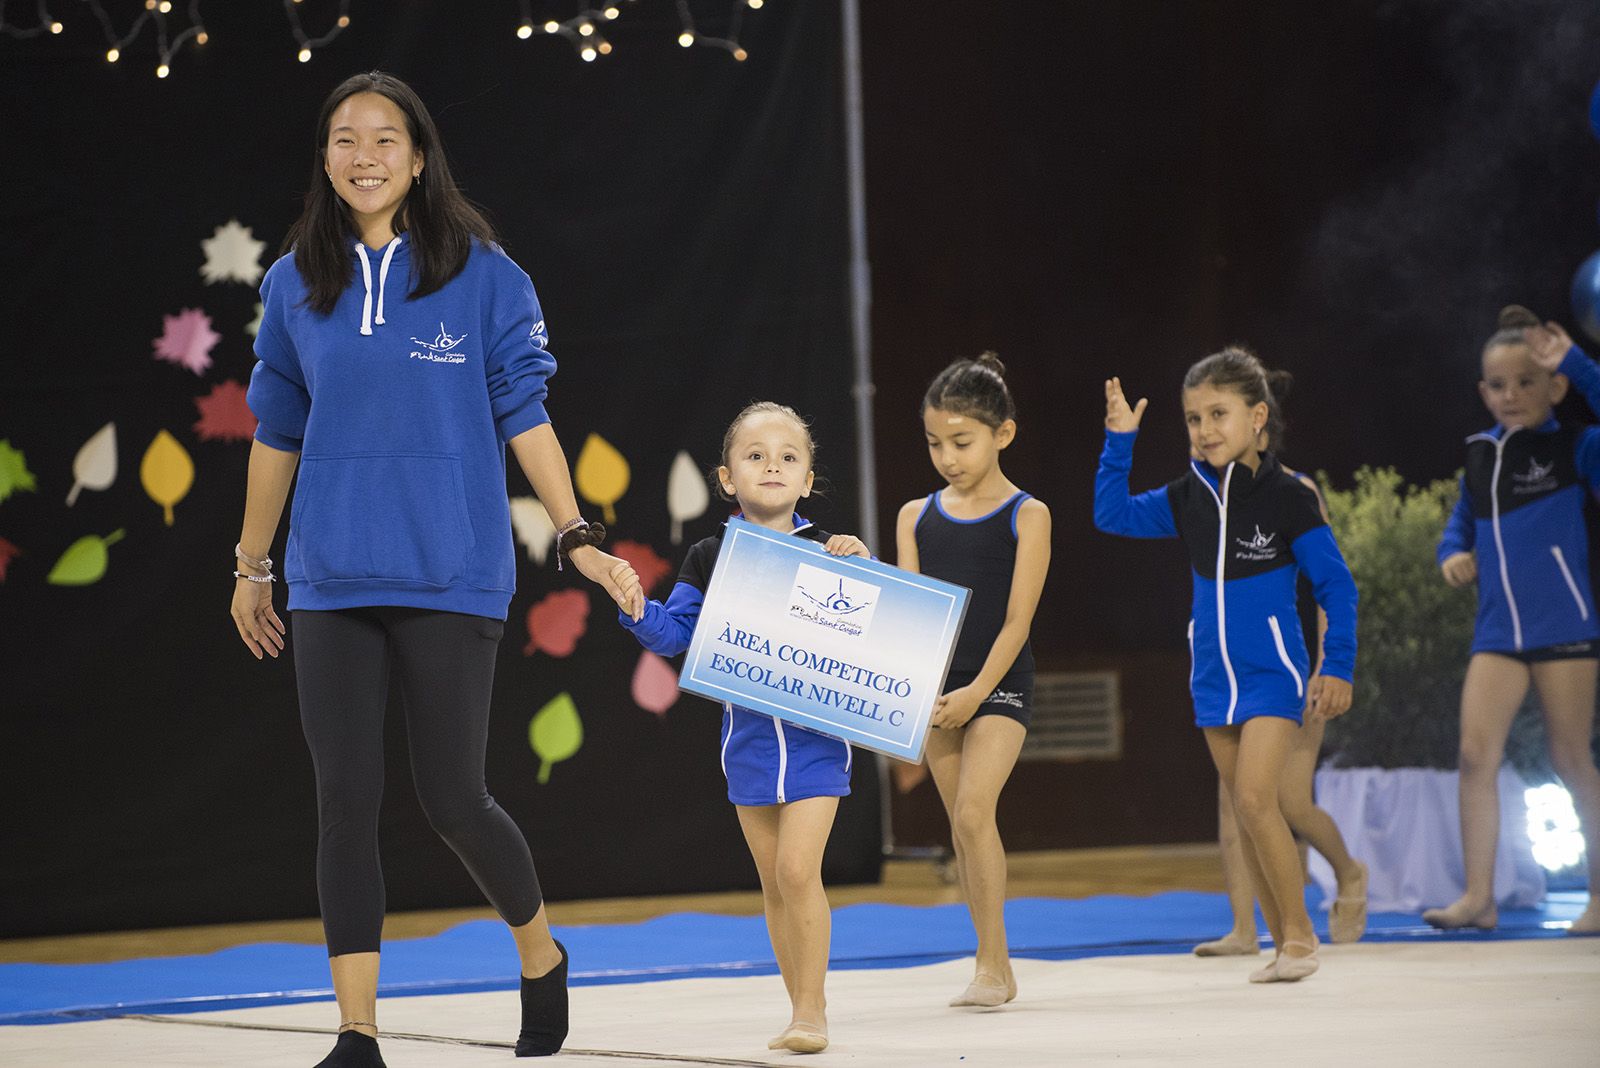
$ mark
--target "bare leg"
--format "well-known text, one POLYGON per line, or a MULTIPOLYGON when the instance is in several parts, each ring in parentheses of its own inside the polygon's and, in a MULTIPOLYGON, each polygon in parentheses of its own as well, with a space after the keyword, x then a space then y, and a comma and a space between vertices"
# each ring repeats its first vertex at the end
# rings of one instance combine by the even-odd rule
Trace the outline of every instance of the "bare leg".
POLYGON ((522 926, 509 928, 513 936, 519 956, 522 976, 531 979, 540 978, 559 965, 561 954, 550 932, 545 906, 542 902, 533 919, 522 926))
POLYGON ((1276 952, 1281 953, 1284 937, 1279 910, 1263 873, 1254 847, 1238 813, 1238 798, 1235 788, 1242 729, 1236 726, 1204 728, 1204 733, 1220 778, 1235 806, 1235 824, 1241 831, 1239 839, 1241 858, 1252 889, 1257 896, 1263 918, 1273 939, 1276 952))
POLYGON ((929 763, 950 817, 960 876, 978 940, 974 983, 955 1003, 992 1005, 1011 1000, 1015 995, 1015 980, 1010 963, 1004 918, 1006 859, 996 820, 998 796, 1013 769, 1027 732, 1018 721, 1002 715, 977 716, 961 730, 930 732, 929 763), (951 760, 953 744, 959 744, 959 758, 951 760), (934 734, 959 736, 933 742, 934 734))
POLYGON ((1509 730, 1530 684, 1529 667, 1514 659, 1489 653, 1478 653, 1470 660, 1461 695, 1461 735, 1459 765, 1460 817, 1466 884, 1464 895, 1448 907, 1425 910, 1423 919, 1434 926, 1449 929, 1467 926, 1494 927, 1498 919, 1493 889, 1493 872, 1499 829, 1499 803, 1497 779, 1509 730))
POLYGON ((787 934, 788 926, 783 897, 779 889, 777 870, 777 859, 779 835, 779 815, 777 806, 735 806, 744 836, 756 865, 762 891, 764 915, 775 958, 792 1004, 795 996, 793 960, 789 951, 787 934))
POLYGON ((798 1052, 815 1052, 826 1046, 826 1002, 824 990, 831 939, 831 914, 821 875, 822 857, 838 806, 837 797, 813 797, 778 806, 778 844, 776 858, 776 879, 783 901, 784 935, 791 971, 792 1030, 807 1032, 782 1045, 798 1052))
POLYGON ((1337 825, 1328 813, 1314 803, 1314 780, 1326 724, 1321 719, 1308 719, 1298 730, 1288 755, 1280 788, 1280 806, 1292 831, 1327 859, 1337 879, 1336 900, 1331 904, 1329 920, 1330 936, 1333 942, 1359 941, 1366 928, 1367 869, 1351 856, 1337 825))
POLYGON ((1231 795, 1219 775, 1218 800, 1219 842, 1224 882, 1233 919, 1232 930, 1223 938, 1198 944, 1194 949, 1195 954, 1202 956, 1253 955, 1260 952, 1255 916, 1255 900, 1231 795))
POLYGON ((1600 772, 1596 768, 1591 749, 1597 681, 1600 663, 1593 659, 1573 659, 1533 664, 1531 674, 1543 708, 1548 748, 1553 767, 1572 796, 1585 841, 1590 899, 1585 911, 1573 924, 1569 933, 1600 934, 1600 847, 1600 772))
POLYGON ((340 1030, 356 1030, 373 1037, 377 1036, 376 1007, 380 952, 360 952, 329 957, 330 970, 341 1020, 340 1030))

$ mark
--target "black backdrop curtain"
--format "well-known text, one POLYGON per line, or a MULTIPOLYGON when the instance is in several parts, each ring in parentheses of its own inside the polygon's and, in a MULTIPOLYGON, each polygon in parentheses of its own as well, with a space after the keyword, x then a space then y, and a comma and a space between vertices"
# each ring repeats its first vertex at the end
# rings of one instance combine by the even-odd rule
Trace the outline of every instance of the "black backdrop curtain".
MULTIPOLYGON (((248 454, 230 385, 248 379, 255 286, 202 278, 202 241, 233 219, 276 252, 310 176, 316 108, 345 75, 377 67, 408 79, 432 109, 466 193, 491 212, 508 251, 535 279, 559 363, 549 407, 571 462, 595 434, 616 449, 629 469, 613 530, 663 559, 662 596, 688 545, 714 530, 724 512, 717 501, 670 540, 668 468, 682 450, 703 470, 713 465, 727 421, 750 399, 776 398, 814 417, 820 469, 838 484, 814 517, 833 530, 855 529, 836 5, 776 3, 743 19, 744 64, 713 48, 680 49, 672 4, 642 3, 605 28, 617 51, 587 65, 559 38, 516 39, 516 5, 440 3, 354 4, 352 28, 303 66, 277 3, 206 4, 208 45, 184 51, 160 81, 148 37, 112 67, 87 11, 65 12, 61 37, 0 44, 0 132, 5 146, 0 434, 14 489, 0 504, 0 692, 6 733, 0 789, 0 936, 314 914, 314 786, 297 719, 291 658, 256 664, 226 616, 248 454), (152 358, 166 319, 199 308, 218 336, 206 368, 152 358), (109 540, 104 575, 79 586, 48 582, 60 556, 85 535, 109 540), (166 524, 162 503, 182 489, 182 462, 145 456, 163 430, 193 464, 193 481, 166 524), (116 477, 103 489, 105 452, 86 443, 114 422, 116 477), (79 467, 98 461, 74 505, 65 503, 79 467)), ((525 829, 551 898, 751 887, 756 881, 718 770, 718 709, 687 695, 659 715, 634 700, 639 649, 598 592, 572 654, 553 650, 572 612, 554 609, 539 649, 526 628, 530 608, 582 581, 528 558, 519 542, 519 574, 498 669, 488 763, 489 788, 525 829), (542 786, 529 728, 536 711, 570 694, 584 738, 542 786)), ((476 904, 480 895, 414 803, 397 698, 391 700, 383 845, 391 909, 476 904)), ((833 881, 875 880, 880 856, 874 764, 863 759, 831 844, 826 874, 833 881)), ((588 496, 600 503, 616 493, 617 466, 598 461, 588 496)), ((731 4, 695 4, 705 32, 719 33, 731 4)), ((99 573, 94 559, 76 561, 78 580, 99 573)), ((509 493, 531 492, 513 469, 509 493)))

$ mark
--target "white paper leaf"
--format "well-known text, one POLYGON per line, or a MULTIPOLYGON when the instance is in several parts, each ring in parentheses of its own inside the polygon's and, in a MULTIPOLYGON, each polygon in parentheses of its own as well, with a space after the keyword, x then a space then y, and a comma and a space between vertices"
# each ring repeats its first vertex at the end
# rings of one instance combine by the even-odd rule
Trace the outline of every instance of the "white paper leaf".
POLYGON ((682 542, 682 523, 697 518, 705 513, 710 501, 708 486, 705 478, 688 452, 680 450, 674 459, 669 476, 667 495, 668 512, 671 518, 671 540, 674 545, 682 542))
POLYGON ((256 284, 260 279, 264 270, 259 261, 267 243, 255 239, 250 228, 242 226, 236 219, 231 219, 224 225, 216 228, 213 237, 201 241, 206 260, 199 270, 207 284, 228 281, 256 284))
POLYGON ((264 316, 264 306, 262 302, 257 302, 254 307, 254 317, 244 328, 246 334, 253 337, 258 335, 264 316))
POLYGON ((114 482, 117 471, 117 452, 114 422, 109 422, 82 445, 76 456, 73 465, 75 482, 66 499, 67 507, 74 504, 81 490, 86 488, 98 491, 106 489, 114 482))
POLYGON ((555 528, 541 502, 536 497, 515 497, 510 500, 511 519, 516 537, 525 547, 529 558, 542 566, 545 562, 554 540, 555 528))

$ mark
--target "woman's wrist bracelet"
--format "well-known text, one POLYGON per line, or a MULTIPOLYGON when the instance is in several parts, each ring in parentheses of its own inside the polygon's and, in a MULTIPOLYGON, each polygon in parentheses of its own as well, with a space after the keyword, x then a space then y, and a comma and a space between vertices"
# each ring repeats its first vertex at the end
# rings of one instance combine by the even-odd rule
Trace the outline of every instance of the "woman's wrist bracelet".
POLYGON ((234 577, 245 579, 253 583, 270 583, 275 581, 275 577, 270 571, 263 575, 257 575, 237 570, 233 570, 234 577))
POLYGON ((563 569, 563 559, 574 549, 585 546, 598 546, 604 541, 607 532, 602 523, 586 523, 580 518, 564 525, 557 535, 557 551, 558 571, 563 569))
POLYGON ((271 574, 273 562, 270 556, 264 556, 261 560, 257 560, 246 554, 242 548, 242 543, 237 543, 235 551, 236 558, 253 568, 271 574))

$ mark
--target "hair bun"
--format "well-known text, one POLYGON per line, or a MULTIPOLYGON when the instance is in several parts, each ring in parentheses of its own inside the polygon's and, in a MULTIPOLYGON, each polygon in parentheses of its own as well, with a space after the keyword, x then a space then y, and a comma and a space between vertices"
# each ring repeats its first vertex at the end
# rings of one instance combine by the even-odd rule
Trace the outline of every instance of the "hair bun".
POLYGON ((1274 399, 1281 402, 1289 393, 1294 381, 1293 375, 1285 370, 1265 370, 1265 375, 1268 386, 1274 399))
POLYGON ((991 350, 986 350, 973 361, 980 366, 990 370, 1003 379, 1005 375, 1005 366, 996 353, 991 350))
POLYGON ((1532 311, 1525 307, 1513 304, 1503 307, 1500 311, 1498 317, 1498 329, 1503 330, 1513 330, 1541 326, 1541 320, 1532 311))

